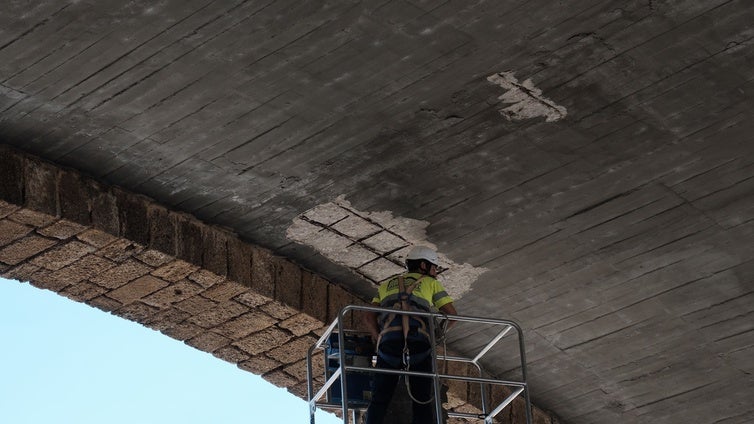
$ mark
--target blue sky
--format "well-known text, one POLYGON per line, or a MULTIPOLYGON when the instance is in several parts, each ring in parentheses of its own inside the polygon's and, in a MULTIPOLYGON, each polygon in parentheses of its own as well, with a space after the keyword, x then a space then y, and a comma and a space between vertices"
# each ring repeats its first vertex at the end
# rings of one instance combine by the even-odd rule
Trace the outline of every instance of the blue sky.
MULTIPOLYGON (((0 423, 13 424, 142 424, 309 423, 309 414, 306 402, 250 373, 143 326, 26 284, 0 278, 0 407, 0 423)), ((343 423, 335 415, 318 410, 316 417, 317 424, 343 423)))

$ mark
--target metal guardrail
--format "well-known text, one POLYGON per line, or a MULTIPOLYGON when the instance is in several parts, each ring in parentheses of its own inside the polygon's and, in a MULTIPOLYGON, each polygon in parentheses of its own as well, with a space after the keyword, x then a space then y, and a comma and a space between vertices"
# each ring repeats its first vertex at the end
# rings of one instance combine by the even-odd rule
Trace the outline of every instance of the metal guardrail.
POLYGON ((352 423, 357 424, 357 412, 363 411, 366 407, 350 407, 348 396, 348 382, 346 376, 349 372, 398 374, 432 378, 434 387, 434 401, 437 420, 438 424, 442 422, 443 413, 441 396, 441 380, 453 380, 479 384, 481 396, 480 414, 447 411, 447 417, 459 417, 483 420, 484 424, 492 424, 495 417, 518 396, 523 395, 525 403, 526 424, 532 424, 530 396, 526 380, 526 362, 523 332, 519 325, 513 321, 498 319, 414 311, 404 311, 388 308, 350 305, 342 309, 320 338, 307 352, 308 399, 310 412, 310 423, 315 424, 315 413, 317 408, 328 409, 341 409, 344 423, 348 424, 350 410, 352 423), (354 311, 403 314, 427 318, 432 345, 436 346, 435 334, 436 320, 445 320, 471 323, 499 328, 486 344, 472 357, 448 356, 446 351, 439 355, 436 349, 432 349, 433 368, 431 373, 387 369, 349 365, 347 359, 345 334, 358 332, 341 327, 339 323, 344 322, 345 314, 354 311), (483 372, 480 362, 495 346, 508 336, 512 329, 517 335, 521 374, 521 381, 514 381, 483 377, 483 372), (329 341, 336 330, 338 337, 338 367, 328 376, 328 358, 325 354, 325 383, 315 391, 312 358, 317 350, 327 350, 329 341), (471 364, 479 371, 479 377, 439 373, 438 368, 438 361, 457 362, 471 364), (487 404, 485 387, 496 385, 508 387, 512 391, 503 401, 493 407, 487 404), (339 404, 321 400, 339 379, 342 402, 339 404))

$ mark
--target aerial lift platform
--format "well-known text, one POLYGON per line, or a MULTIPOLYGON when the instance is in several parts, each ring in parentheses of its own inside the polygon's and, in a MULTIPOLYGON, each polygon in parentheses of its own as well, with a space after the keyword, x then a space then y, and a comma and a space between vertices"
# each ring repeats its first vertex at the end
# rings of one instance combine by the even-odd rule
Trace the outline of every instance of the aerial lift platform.
POLYGON ((389 308, 350 305, 343 308, 314 345, 310 347, 307 357, 308 395, 311 424, 315 424, 315 413, 317 408, 325 410, 340 410, 344 424, 360 424, 369 402, 371 377, 376 373, 398 374, 404 377, 412 375, 432 378, 434 389, 433 401, 438 424, 445 423, 447 418, 454 417, 491 424, 495 422, 495 417, 519 396, 523 397, 526 424, 532 424, 530 396, 526 380, 526 363, 523 333, 519 325, 512 321, 507 320, 415 311, 405 311, 389 308), (359 312, 394 313, 422 317, 428 321, 432 345, 433 369, 431 373, 402 370, 381 369, 372 367, 374 352, 368 333, 344 326, 347 317, 359 319, 359 312), (450 356, 445 348, 443 330, 450 321, 457 321, 453 331, 473 331, 477 335, 489 336, 488 340, 473 357, 450 356), (481 403, 473 406, 480 412, 474 413, 443 409, 442 386, 453 381, 477 385, 481 403), (503 345, 508 345, 501 349, 508 360, 511 353, 519 355, 516 373, 520 378, 512 380, 503 380, 485 374, 480 361, 503 345), (495 405, 488 404, 488 395, 493 386, 504 386, 510 394, 495 405), (459 368, 447 365, 452 363, 468 364, 476 370, 477 376, 451 374, 447 370, 459 368), (315 374, 313 360, 320 353, 323 358, 324 375, 315 374))

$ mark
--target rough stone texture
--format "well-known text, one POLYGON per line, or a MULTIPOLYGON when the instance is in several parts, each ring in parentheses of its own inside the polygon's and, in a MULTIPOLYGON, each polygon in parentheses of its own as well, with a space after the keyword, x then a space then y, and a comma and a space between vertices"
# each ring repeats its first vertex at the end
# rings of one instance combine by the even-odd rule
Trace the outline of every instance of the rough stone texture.
POLYGON ((191 274, 198 269, 198 267, 187 262, 179 260, 175 260, 165 265, 160 267, 152 272, 153 275, 171 282, 176 282, 188 277, 191 274))
POLYGON ((80 233, 87 229, 86 227, 67 220, 60 220, 49 226, 38 231, 42 236, 58 238, 62 240, 67 239, 80 233))
POLYGON ((10 243, 25 236, 33 230, 33 228, 28 226, 24 225, 8 220, 3 220, 5 221, 0 222, 0 247, 5 246, 10 243))
MULTIPOLYGON (((55 291, 68 298, 139 323, 238 366, 242 369, 262 375, 266 380, 305 397, 306 367, 304 359, 307 351, 342 305, 365 303, 340 286, 331 285, 323 278, 259 247, 244 244, 222 229, 205 225, 182 216, 175 228, 195 228, 211 246, 228 245, 228 249, 220 250, 226 258, 195 254, 190 246, 181 246, 188 238, 177 236, 174 253, 162 251, 172 249, 171 237, 163 226, 171 213, 140 196, 131 199, 123 189, 110 194, 107 186, 93 184, 69 171, 46 167, 34 173, 35 186, 45 190, 34 205, 47 205, 59 201, 60 210, 69 210, 67 219, 7 202, 14 199, 16 187, 6 188, 0 203, 0 249, 0 275, 30 282, 37 287, 55 291), (67 205, 71 200, 85 205, 90 213, 97 208, 97 199, 117 198, 110 215, 118 218, 119 226, 102 225, 93 219, 87 224, 81 223, 88 214, 79 206, 67 205), (217 272, 227 267, 228 276, 203 268, 209 262, 217 272), (63 189, 76 194, 64 196, 58 192, 63 189), (58 181, 59 187, 50 186, 48 181, 58 181), (233 280, 234 275, 246 282, 233 280)), ((316 372, 324 373, 324 361, 319 353, 314 362, 316 372)), ((454 405, 462 408, 466 402, 456 399, 454 405)))
POLYGON ((34 258, 31 262, 32 263, 51 270, 58 270, 72 263, 86 255, 96 250, 95 248, 79 242, 73 241, 48 251, 41 255, 34 258))
POLYGON ((304 313, 300 313, 280 322, 279 326, 291 332, 296 336, 302 336, 314 332, 322 327, 322 321, 316 319, 304 313))
POLYGON ((108 293, 108 297, 112 298, 125 305, 129 304, 139 299, 142 299, 151 294, 169 285, 168 282, 148 275, 146 276, 140 277, 108 293))
POLYGON ((56 245, 56 241, 36 235, 30 235, 11 245, 4 247, 0 252, 0 261, 1 261, 9 265, 16 265, 56 245))
POLYGON ((302 311, 307 314, 323 322, 327 322, 328 309, 323 306, 327 304, 328 289, 329 285, 327 281, 309 272, 302 273, 302 311))

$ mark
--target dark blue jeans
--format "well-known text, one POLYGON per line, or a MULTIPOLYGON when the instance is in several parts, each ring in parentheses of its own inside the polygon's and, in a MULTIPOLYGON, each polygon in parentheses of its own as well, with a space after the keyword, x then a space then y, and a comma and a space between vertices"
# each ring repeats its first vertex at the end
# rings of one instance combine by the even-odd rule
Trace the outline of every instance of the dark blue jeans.
MULTIPOLYGON (((400 376, 396 374, 375 373, 372 400, 367 410, 366 424, 383 424, 387 410, 396 388, 400 376)), ((410 392, 414 399, 425 402, 433 398, 433 386, 431 377, 403 376, 409 380, 410 392)), ((412 424, 434 424, 434 401, 423 404, 416 403, 412 399, 412 424)), ((432 373, 432 358, 430 356, 422 361, 410 367, 411 371, 432 373)), ((382 357, 377 357, 377 368, 392 369, 397 369, 387 363, 382 357)))

